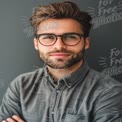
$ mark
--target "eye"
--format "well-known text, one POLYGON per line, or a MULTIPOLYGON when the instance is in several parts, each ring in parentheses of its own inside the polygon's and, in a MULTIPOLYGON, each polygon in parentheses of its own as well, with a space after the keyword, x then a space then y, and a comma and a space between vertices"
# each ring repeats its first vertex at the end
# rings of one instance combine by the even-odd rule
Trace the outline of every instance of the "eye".
POLYGON ((44 35, 43 34, 42 39, 51 39, 52 40, 56 38, 52 35, 44 35))
POLYGON ((64 39, 77 39, 79 37, 77 35, 71 34, 69 35, 64 35, 64 39))

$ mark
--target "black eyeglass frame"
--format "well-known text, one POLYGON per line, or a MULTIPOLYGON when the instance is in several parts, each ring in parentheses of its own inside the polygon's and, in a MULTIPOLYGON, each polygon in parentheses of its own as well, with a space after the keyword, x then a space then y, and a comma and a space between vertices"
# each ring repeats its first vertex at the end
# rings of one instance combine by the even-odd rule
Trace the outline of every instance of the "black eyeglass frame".
POLYGON ((65 33, 61 35, 57 35, 52 33, 43 33, 41 34, 34 34, 35 38, 38 39, 39 43, 44 46, 51 46, 55 44, 59 36, 60 37, 61 37, 62 42, 66 45, 69 46, 74 46, 78 44, 80 43, 78 42, 80 42, 82 37, 83 37, 85 41, 86 36, 84 34, 76 33, 65 33), (64 40, 63 42, 63 38, 66 34, 67 36, 69 34, 74 34, 79 36, 80 38, 80 40, 74 45, 69 45, 65 44, 64 40), (43 35, 51 35, 55 37, 55 40, 53 44, 49 45, 45 45, 40 42, 39 37, 43 35))

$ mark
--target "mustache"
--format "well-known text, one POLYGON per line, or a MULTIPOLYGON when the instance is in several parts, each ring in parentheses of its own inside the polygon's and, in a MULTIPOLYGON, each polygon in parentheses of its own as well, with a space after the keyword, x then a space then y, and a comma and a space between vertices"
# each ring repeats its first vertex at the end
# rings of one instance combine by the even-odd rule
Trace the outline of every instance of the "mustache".
POLYGON ((55 53, 74 53, 72 51, 62 50, 55 50, 57 51, 52 51, 48 52, 48 54, 55 53))

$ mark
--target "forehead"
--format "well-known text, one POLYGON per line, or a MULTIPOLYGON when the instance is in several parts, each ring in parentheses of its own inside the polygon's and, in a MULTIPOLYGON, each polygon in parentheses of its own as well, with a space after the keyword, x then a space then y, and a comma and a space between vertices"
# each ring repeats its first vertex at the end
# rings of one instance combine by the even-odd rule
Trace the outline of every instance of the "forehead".
POLYGON ((79 22, 73 19, 48 19, 46 20, 41 22, 38 27, 37 32, 38 33, 59 33, 57 34, 61 33, 72 32, 83 33, 81 26, 79 22))

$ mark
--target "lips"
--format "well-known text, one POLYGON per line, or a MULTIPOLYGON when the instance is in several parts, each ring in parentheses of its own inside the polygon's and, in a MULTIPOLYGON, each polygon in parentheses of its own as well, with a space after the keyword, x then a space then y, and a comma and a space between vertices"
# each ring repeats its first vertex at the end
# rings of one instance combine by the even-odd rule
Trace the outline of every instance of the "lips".
POLYGON ((69 54, 67 53, 51 53, 50 56, 58 57, 63 58, 69 56, 69 54))

